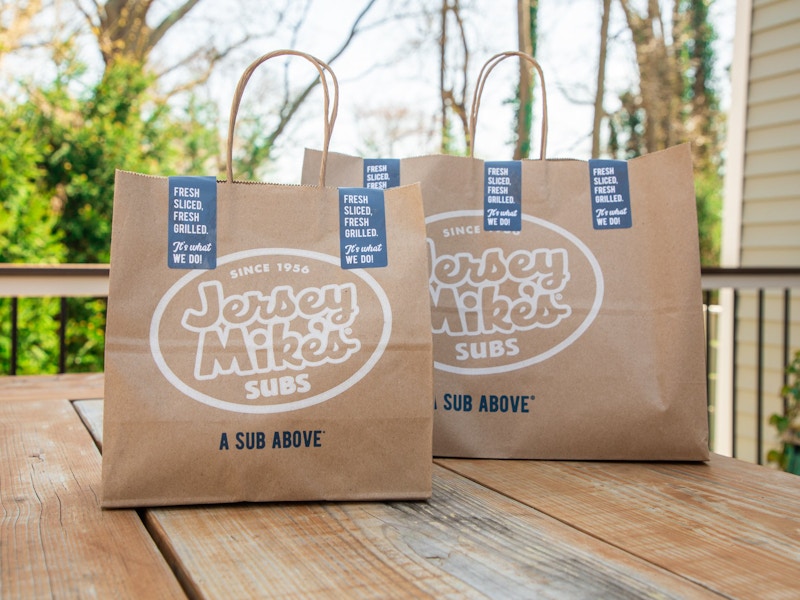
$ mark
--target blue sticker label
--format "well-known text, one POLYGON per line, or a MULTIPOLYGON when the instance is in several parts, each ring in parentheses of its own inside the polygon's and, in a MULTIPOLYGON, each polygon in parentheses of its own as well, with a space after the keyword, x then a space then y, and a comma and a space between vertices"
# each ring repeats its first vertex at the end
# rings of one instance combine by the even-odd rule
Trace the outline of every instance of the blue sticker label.
POLYGON ((485 163, 484 208, 484 229, 488 231, 520 231, 522 223, 521 198, 521 161, 489 161, 485 163))
POLYGON ((382 189, 361 188, 339 188, 340 222, 340 247, 341 265, 343 269, 386 267, 388 263, 387 257, 384 194, 382 189))
POLYGON ((628 228, 632 227, 631 206, 627 162, 619 160, 599 159, 589 160, 590 180, 594 229, 613 229, 628 228))
POLYGON ((364 158, 363 162, 364 175, 363 180, 365 188, 378 189, 386 189, 400 186, 400 159, 364 158))
POLYGON ((217 183, 215 177, 175 176, 169 177, 168 260, 168 268, 183 269, 216 269, 217 250, 216 243, 217 215, 217 183))

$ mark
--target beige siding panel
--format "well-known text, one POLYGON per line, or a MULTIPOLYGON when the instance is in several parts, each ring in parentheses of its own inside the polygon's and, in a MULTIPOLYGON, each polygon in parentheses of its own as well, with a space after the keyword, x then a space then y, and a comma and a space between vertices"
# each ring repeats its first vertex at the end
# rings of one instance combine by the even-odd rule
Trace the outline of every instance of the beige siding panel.
POLYGON ((791 98, 782 100, 755 105, 751 103, 749 106, 747 120, 747 131, 758 128, 794 123, 798 120, 798 116, 800 109, 800 99, 796 98, 791 98))
POLYGON ((748 201, 766 199, 789 199, 796 200, 800 194, 800 169, 793 172, 769 177, 748 177, 745 182, 744 189, 744 196, 748 201))
POLYGON ((794 248, 750 249, 743 248, 741 254, 741 266, 778 266, 797 267, 800 263, 800 249, 794 248))
POLYGON ((763 33, 756 33, 752 36, 751 43, 751 59, 766 59, 765 55, 771 54, 778 51, 795 47, 800 43, 800 20, 786 22, 763 33))
MULTIPOLYGON (((747 144, 748 152, 753 153, 764 151, 777 150, 787 150, 791 149, 800 152, 800 113, 796 115, 796 122, 782 126, 755 128, 748 132, 747 144)), ((798 63, 800 63, 800 52, 798 52, 798 63)))
POLYGON ((789 249, 796 248, 800 253, 800 242, 797 225, 792 223, 786 224, 748 224, 743 233, 742 242, 743 248, 754 249, 789 249))
MULTIPOLYGON (((777 100, 794 99, 796 103, 800 103, 800 71, 795 71, 790 74, 762 79, 756 79, 758 74, 751 72, 749 99, 750 104, 756 104, 764 102, 773 102, 777 100)), ((798 114, 795 112, 795 120, 798 114)))
MULTIPOLYGON (((743 214, 743 220, 749 224, 766 225, 790 222, 796 229, 800 238, 800 198, 793 199, 763 200, 749 200, 744 207, 743 214)), ((797 244, 800 245, 800 239, 797 244)))
POLYGON ((783 0, 776 2, 754 3, 755 5, 752 22, 752 32, 759 32, 779 26, 789 21, 800 20, 800 3, 795 0, 783 0))
MULTIPOLYGON (((751 80, 759 80, 784 76, 798 71, 798 65, 800 65, 800 45, 796 45, 792 47, 784 47, 775 52, 763 56, 758 58, 753 58, 751 62, 751 80)), ((795 41, 800 40, 800 21, 792 30, 792 35, 797 36, 795 41)))
POLYGON ((748 152, 745 159, 744 173, 745 177, 757 176, 775 174, 788 174, 797 172, 800 162, 800 147, 796 147, 783 150, 767 151, 755 153, 748 152))
MULTIPOLYGON (((745 404, 737 409, 737 428, 736 457, 754 463, 758 462, 757 447, 756 409, 754 404, 749 405, 745 404)), ((766 455, 770 448, 776 445, 777 439, 776 430, 768 423, 769 415, 780 410, 780 405, 772 404, 768 407, 764 406, 765 410, 762 416, 762 427, 763 441, 767 446, 762 453, 761 464, 767 464, 766 455)))

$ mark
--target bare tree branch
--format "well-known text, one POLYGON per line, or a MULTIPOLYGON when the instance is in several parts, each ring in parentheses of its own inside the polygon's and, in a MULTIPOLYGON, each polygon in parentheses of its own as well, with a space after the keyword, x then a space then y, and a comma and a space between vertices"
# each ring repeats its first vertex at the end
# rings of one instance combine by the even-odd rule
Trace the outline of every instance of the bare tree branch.
MULTIPOLYGON (((306 86, 302 91, 290 101, 284 103, 281 107, 279 113, 279 122, 275 128, 266 139, 266 144, 271 148, 285 130, 287 125, 303 103, 316 86, 321 82, 318 76, 306 86)), ((369 0, 354 21, 346 38, 340 46, 326 61, 329 65, 339 58, 350 45, 360 31, 360 26, 362 21, 378 0, 369 0)))
POLYGON ((155 46, 163 37, 171 27, 172 27, 192 10, 201 0, 187 0, 186 2, 173 11, 166 17, 162 21, 150 34, 148 42, 149 50, 152 50, 155 46))

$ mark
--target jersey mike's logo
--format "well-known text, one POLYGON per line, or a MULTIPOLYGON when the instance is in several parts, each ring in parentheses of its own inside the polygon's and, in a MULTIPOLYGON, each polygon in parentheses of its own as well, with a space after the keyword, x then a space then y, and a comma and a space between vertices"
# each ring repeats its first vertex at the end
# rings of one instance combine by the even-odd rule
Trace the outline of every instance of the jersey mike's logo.
POLYGON ((587 246, 573 234, 554 224, 524 214, 522 232, 488 232, 481 229, 483 212, 465 210, 434 215, 426 219, 431 269, 429 283, 431 299, 435 367, 439 370, 463 374, 486 374, 508 372, 546 360, 569 346, 586 331, 599 311, 603 295, 603 279, 598 262, 587 246))
POLYGON ((373 277, 361 270, 341 270, 338 257, 297 249, 253 249, 218 258, 216 270, 189 272, 171 287, 158 304, 151 323, 150 344, 154 360, 165 377, 183 393, 207 405, 238 412, 265 413, 294 410, 329 400, 362 379, 382 356, 391 331, 391 312, 388 299, 373 277))

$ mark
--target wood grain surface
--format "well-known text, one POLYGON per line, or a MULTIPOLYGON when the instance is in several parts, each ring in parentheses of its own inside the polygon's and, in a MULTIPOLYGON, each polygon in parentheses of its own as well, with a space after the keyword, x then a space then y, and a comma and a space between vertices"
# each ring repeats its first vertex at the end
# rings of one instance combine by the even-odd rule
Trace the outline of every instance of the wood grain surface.
MULTIPOLYGON (((660 569, 439 467, 434 470, 434 495, 429 502, 252 504, 154 509, 144 511, 146 524, 191 597, 334 598, 428 597, 559 598, 717 597, 704 589, 660 569)), ((102 444, 102 402, 91 400, 74 403, 98 442, 102 444)))
POLYGON ((102 511, 99 503, 100 481, 100 455, 89 434, 68 400, 8 400, 8 394, 0 396, 0 544, 0 598, 180 598, 186 596, 135 511, 102 511))
POLYGON ((104 386, 104 373, 71 373, 69 374, 17 376, 0 376, 0 400, 24 400, 28 399, 43 400, 47 399, 66 400, 93 398, 103 398, 104 386))
POLYGON ((137 511, 100 509, 99 502, 103 401, 96 399, 103 377, 60 377, 46 378, 0 378, 0 501, 3 511, 0 526, 0 597, 284 598, 797 598, 800 564, 800 478, 716 455, 707 463, 631 463, 436 459, 434 464, 433 497, 428 502, 290 503, 178 507, 137 511))
MULTIPOLYGON (((563 598, 718 597, 706 590, 516 502, 443 469, 434 468, 434 494, 429 502, 252 504, 152 509, 144 511, 146 524, 191 597, 347 598, 448 598, 563 598)), ((98 443, 102 444, 102 401, 91 400, 74 403, 98 443)))
POLYGON ((173 508, 149 510, 145 519, 173 564, 179 565, 180 577, 191 595, 214 597, 311 598, 659 598, 717 598, 715 594, 592 537, 437 466, 434 476, 434 494, 428 502, 372 503, 314 503, 173 508))
POLYGON ((800 477, 713 454, 710 462, 681 464, 530 461, 490 461, 439 459, 436 463, 536 509, 568 525, 727 597, 770 599, 800 599, 800 477))

